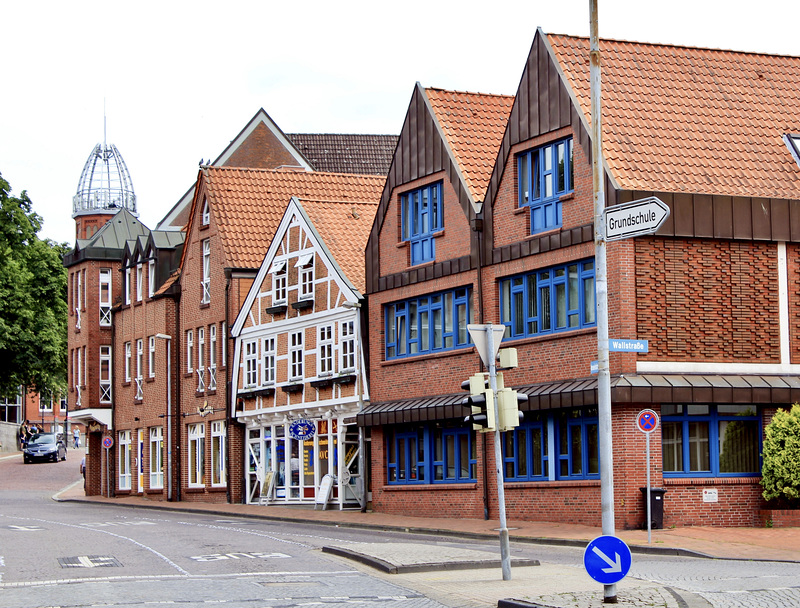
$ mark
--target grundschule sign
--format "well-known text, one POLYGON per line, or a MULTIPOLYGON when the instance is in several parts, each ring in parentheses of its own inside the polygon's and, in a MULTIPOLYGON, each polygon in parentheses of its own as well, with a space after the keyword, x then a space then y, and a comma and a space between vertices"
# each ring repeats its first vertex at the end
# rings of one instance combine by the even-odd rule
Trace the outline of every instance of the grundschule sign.
POLYGON ((647 198, 612 206, 605 209, 604 216, 606 231, 606 241, 619 240, 640 235, 655 233, 670 214, 668 206, 655 196, 647 198))

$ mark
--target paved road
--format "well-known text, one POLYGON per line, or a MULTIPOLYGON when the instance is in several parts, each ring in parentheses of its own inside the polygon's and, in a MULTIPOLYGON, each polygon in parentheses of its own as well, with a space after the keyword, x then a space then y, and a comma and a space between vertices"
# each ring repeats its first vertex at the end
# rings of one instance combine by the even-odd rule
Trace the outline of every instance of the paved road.
MULTIPOLYGON (((351 561, 320 552, 326 546, 354 547, 384 545, 400 559, 446 553, 480 552, 497 555, 498 540, 464 539, 441 534, 425 536, 322 526, 216 514, 123 508, 115 505, 54 502, 50 496, 79 478, 80 451, 70 450, 67 462, 23 465, 20 458, 0 458, 0 607, 142 606, 163 603, 185 606, 216 604, 229 608, 317 605, 326 606, 489 607, 504 597, 525 598, 544 605, 583 608, 602 606, 602 591, 582 570, 582 549, 512 542, 512 556, 540 560, 541 567, 513 568, 513 581, 501 582, 498 569, 459 571, 444 570, 390 576, 351 561)), ((800 606, 800 566, 796 563, 736 561, 636 554, 629 576, 619 585, 620 606, 659 606, 671 608, 760 608, 800 606)))

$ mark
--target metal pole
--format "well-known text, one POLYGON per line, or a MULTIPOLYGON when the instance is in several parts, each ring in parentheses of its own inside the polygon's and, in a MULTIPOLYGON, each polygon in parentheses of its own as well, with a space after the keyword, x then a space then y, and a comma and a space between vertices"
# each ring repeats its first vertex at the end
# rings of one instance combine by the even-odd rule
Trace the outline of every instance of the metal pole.
POLYGON ((651 433, 647 432, 646 435, 646 482, 647 520, 648 544, 651 544, 651 486, 650 463, 650 437, 651 433))
POLYGON ((502 576, 504 581, 511 580, 511 570, 509 540, 509 533, 507 528, 505 504, 501 444, 501 437, 499 427, 499 410, 497 400, 497 381, 496 363, 494 359, 494 338, 491 324, 486 326, 488 360, 490 386, 493 396, 494 420, 495 420, 494 445, 498 492, 498 504, 500 524, 500 540, 502 576))
POLYGON ((168 502, 173 500, 172 492, 172 421, 171 412, 172 408, 171 399, 171 337, 167 339, 167 466, 168 502))
MULTIPOLYGON (((597 0, 590 0, 590 65, 592 156, 593 179, 596 292, 598 352, 598 394, 599 450, 601 487, 602 534, 615 536, 613 475, 613 460, 608 333, 608 298, 605 229, 603 214, 605 202, 602 155, 601 102, 601 66, 599 45, 597 0)), ((604 589, 604 603, 617 603, 616 584, 605 584, 604 589)))

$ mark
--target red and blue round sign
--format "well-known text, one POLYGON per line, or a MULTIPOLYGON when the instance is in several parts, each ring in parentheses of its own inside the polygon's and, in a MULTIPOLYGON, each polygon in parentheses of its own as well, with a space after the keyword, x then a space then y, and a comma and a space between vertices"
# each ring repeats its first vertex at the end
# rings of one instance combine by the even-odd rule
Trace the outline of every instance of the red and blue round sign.
POLYGON ((659 424, 659 418, 657 413, 651 409, 644 409, 637 416, 636 423, 639 430, 645 433, 650 433, 656 430, 659 424))
POLYGON ((109 449, 113 446, 114 442, 113 437, 109 436, 105 436, 102 441, 102 444, 104 448, 109 449))

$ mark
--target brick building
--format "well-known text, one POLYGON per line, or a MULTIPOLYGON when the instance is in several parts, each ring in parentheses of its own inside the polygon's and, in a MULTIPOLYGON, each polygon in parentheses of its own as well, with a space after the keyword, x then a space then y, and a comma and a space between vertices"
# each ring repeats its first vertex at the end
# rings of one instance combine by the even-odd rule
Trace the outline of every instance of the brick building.
MULTIPOLYGON (((588 39, 537 33, 514 99, 415 88, 366 252, 372 402, 358 417, 372 435, 373 505, 383 511, 435 516, 446 504, 448 516, 497 516, 492 436, 474 432, 465 423, 459 384, 481 365, 466 332, 466 322, 505 324, 504 346, 517 348, 521 367, 505 372, 505 383, 529 395, 520 427, 502 435, 502 455, 508 517, 597 524, 601 521, 598 443, 597 382, 589 367, 597 357, 588 39)), ((645 436, 634 427, 637 413, 649 407, 662 416, 651 465, 653 484, 666 489, 664 525, 757 525, 762 500, 759 482, 761 438, 775 410, 800 399, 798 255, 800 199, 800 120, 792 110, 800 99, 800 58, 602 40, 603 138, 606 205, 657 195, 672 212, 656 235, 608 243, 610 337, 648 339, 648 353, 611 353, 615 525, 631 529, 644 523, 645 436)))

